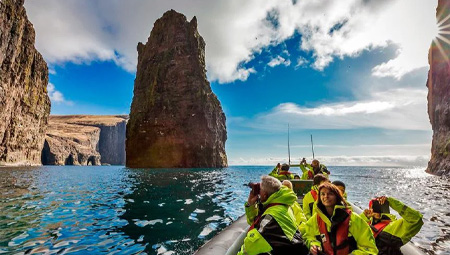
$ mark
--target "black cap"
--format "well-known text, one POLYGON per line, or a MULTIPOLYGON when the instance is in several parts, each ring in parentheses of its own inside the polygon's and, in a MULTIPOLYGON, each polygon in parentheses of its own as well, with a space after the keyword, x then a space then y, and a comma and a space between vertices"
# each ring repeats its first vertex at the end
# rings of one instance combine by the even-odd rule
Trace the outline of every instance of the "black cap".
POLYGON ((289 166, 288 164, 284 163, 283 163, 281 167, 281 170, 288 171, 290 167, 289 166))
POLYGON ((333 181, 332 184, 334 184, 336 186, 341 186, 345 188, 346 188, 345 184, 341 181, 337 180, 335 181, 333 181))

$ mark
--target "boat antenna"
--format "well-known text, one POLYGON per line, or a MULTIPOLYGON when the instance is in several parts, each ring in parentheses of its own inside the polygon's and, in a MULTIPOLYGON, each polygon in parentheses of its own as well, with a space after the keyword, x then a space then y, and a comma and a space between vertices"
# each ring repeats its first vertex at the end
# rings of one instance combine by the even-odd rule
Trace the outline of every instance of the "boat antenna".
POLYGON ((288 124, 288 151, 289 163, 289 167, 291 162, 290 157, 290 146, 289 131, 289 122, 288 124))
POLYGON ((312 151, 313 159, 315 159, 314 151, 313 138, 312 134, 311 133, 311 141, 312 151))

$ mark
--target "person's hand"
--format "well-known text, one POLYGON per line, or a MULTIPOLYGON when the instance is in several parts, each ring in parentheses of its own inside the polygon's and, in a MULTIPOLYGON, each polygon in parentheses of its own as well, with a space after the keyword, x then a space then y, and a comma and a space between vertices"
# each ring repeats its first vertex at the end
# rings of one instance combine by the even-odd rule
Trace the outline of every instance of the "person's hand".
POLYGON ((313 255, 317 255, 320 249, 321 248, 315 245, 312 245, 310 249, 310 253, 313 255))
POLYGON ((385 196, 380 196, 382 197, 377 197, 378 202, 382 205, 383 204, 384 204, 387 199, 387 197, 385 196))
POLYGON ((247 201, 250 206, 254 206, 252 205, 256 204, 258 197, 258 195, 254 195, 252 191, 253 190, 250 190, 249 197, 248 196, 248 201, 247 201))
POLYGON ((371 209, 366 209, 363 211, 364 215, 368 218, 371 218, 373 214, 373 210, 371 209))

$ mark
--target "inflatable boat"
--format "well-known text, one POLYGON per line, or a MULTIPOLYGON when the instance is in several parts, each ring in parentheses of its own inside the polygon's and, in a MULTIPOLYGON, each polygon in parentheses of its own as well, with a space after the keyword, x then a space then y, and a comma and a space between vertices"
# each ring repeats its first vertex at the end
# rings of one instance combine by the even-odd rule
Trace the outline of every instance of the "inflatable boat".
MULTIPOLYGON (((243 215, 213 238, 206 243, 195 252, 195 255, 236 255, 240 250, 249 227, 245 215, 243 215)), ((312 185, 312 181, 296 180, 291 180, 300 201, 305 193, 309 191, 312 185)), ((404 255, 426 255, 421 250, 412 243, 410 242, 402 246, 401 250, 404 255)), ((362 209, 350 203, 355 213, 362 214, 362 209)))

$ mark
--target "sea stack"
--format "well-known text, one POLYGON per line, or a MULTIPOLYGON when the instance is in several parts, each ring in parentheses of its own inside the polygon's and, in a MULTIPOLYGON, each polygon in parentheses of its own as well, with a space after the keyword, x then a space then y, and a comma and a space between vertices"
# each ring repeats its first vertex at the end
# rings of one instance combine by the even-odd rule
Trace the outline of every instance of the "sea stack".
POLYGON ((47 65, 40 53, 35 48, 35 32, 33 26, 27 17, 24 5, 24 0, 1 0, 0 5, 0 165, 41 165, 41 155, 50 109, 50 102, 47 91, 48 79, 48 70, 47 65))
POLYGON ((227 137, 224 114, 220 102, 212 91, 206 76, 205 61, 205 43, 197 30, 197 20, 195 16, 189 23, 183 14, 170 10, 154 23, 154 27, 146 44, 139 43, 137 47, 138 53, 138 62, 130 118, 127 125, 126 156, 126 166, 134 168, 200 168, 227 167, 227 159, 225 151, 225 144, 227 137))
MULTIPOLYGON (((446 34, 442 34, 434 40, 429 52, 429 59, 430 69, 428 75, 427 85, 428 89, 428 112, 433 131, 433 135, 431 153, 431 158, 428 164, 427 172, 439 175, 449 175, 450 171, 450 59, 450 46, 447 42, 449 38, 446 34), (441 40, 439 37, 444 37, 448 39, 441 40)), ((437 20, 438 22, 446 18, 450 13, 450 1, 444 0, 439 0, 437 10, 437 20)), ((450 24, 449 19, 440 26, 450 24)))

